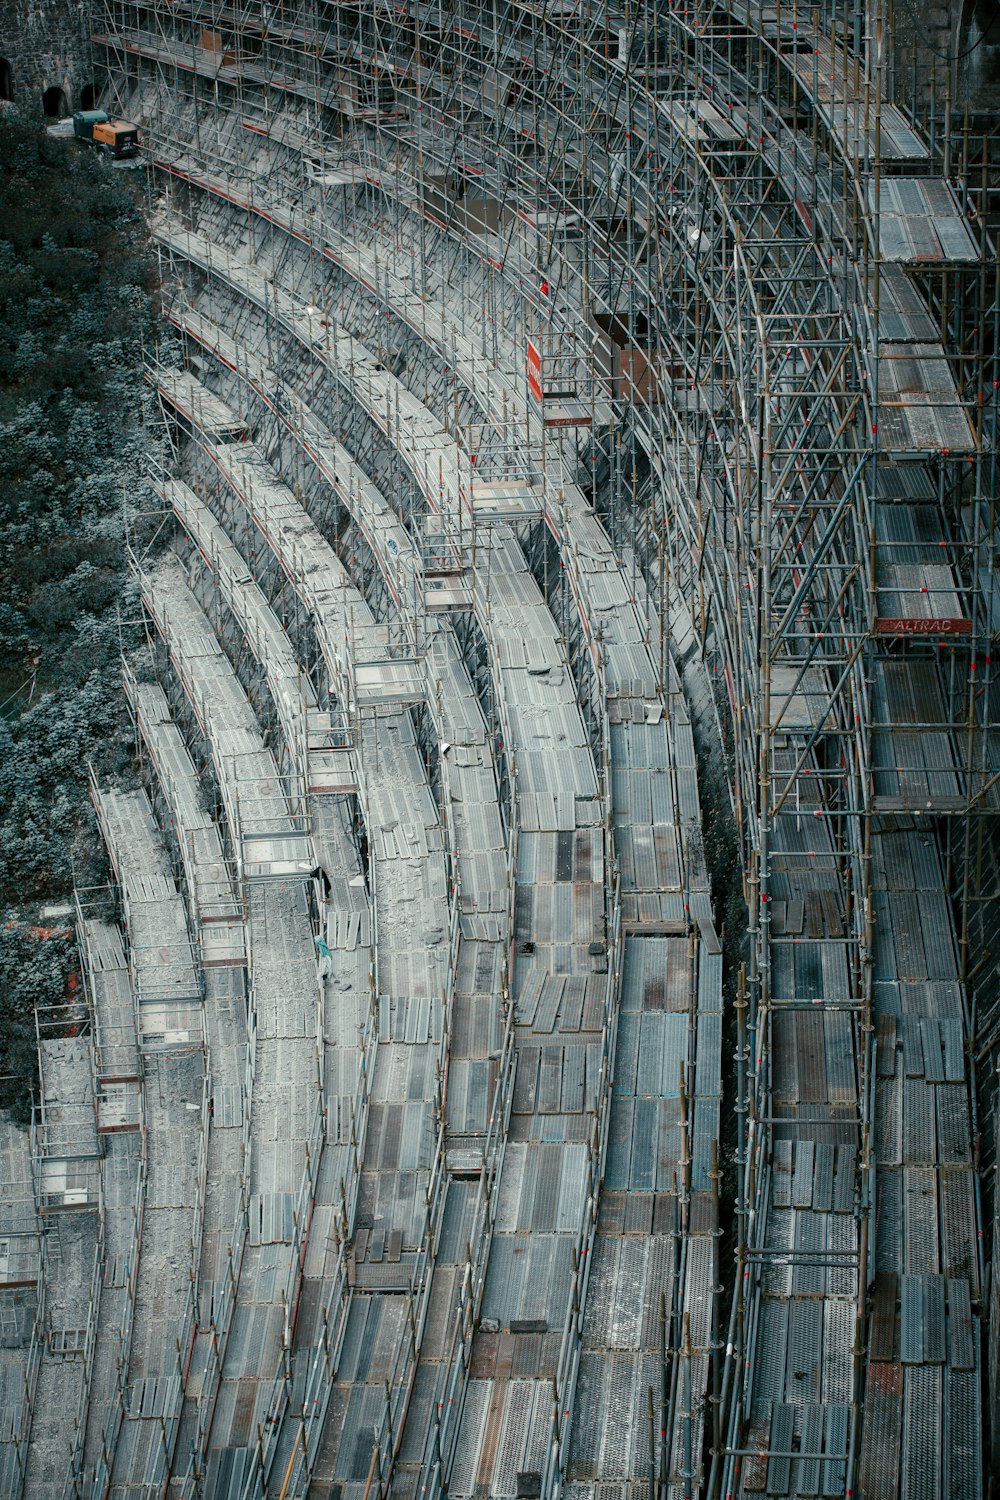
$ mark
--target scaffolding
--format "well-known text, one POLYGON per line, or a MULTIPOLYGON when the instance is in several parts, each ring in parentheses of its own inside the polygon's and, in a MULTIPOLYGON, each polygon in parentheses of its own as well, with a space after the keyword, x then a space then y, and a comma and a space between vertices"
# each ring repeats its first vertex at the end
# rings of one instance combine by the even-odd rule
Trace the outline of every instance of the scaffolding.
MULTIPOLYGON (((396 981, 389 976, 400 960, 393 951, 401 941, 410 949, 409 918, 400 902, 409 900, 384 884, 392 864, 406 855, 378 782, 397 782, 402 766, 391 742, 403 725, 383 714, 365 731, 356 751, 368 768, 361 782, 366 825, 376 840, 376 906, 400 913, 383 928, 380 988, 389 989, 379 1006, 379 1035, 382 1042, 406 1040, 411 1058, 426 1029, 457 1078, 463 1076, 461 1131, 449 1150, 449 1160, 471 1166, 478 1184, 481 1162, 486 1162, 487 1184, 497 1171, 512 1053, 509 1019, 504 1039, 499 1089, 491 1087, 493 1068, 479 1056, 494 1036, 493 1029, 469 1050, 468 1042, 451 1043, 449 1014, 456 1008, 490 1009, 496 1004, 493 996, 476 993, 478 966, 467 946, 463 963, 455 971, 456 923, 451 924, 449 948, 454 997, 444 1005, 444 1030, 439 1006, 428 996, 392 997, 396 981), (394 922, 402 931, 390 938, 394 922)), ((378 1442, 379 1465, 388 1463, 401 1429, 401 1418, 416 1371, 408 1340, 420 1341, 431 1274, 422 1250, 415 1260, 405 1232, 359 1221, 353 1245, 340 1239, 353 1217, 349 1213, 343 1231, 337 1219, 332 1225, 335 1241, 342 1246, 330 1292, 324 1292, 324 1340, 312 1350, 306 1341, 296 1355, 307 1367, 305 1398, 281 1414, 284 1424, 272 1461, 281 1469, 283 1452, 289 1447, 288 1479, 295 1483, 324 1461, 324 1421, 339 1344, 331 1324, 340 1322, 339 1338, 350 1338, 358 1318, 374 1317, 379 1303, 361 1295, 352 1320, 342 1321, 352 1307, 345 1279, 349 1269, 356 1291, 388 1291, 387 1307, 400 1306, 399 1291, 406 1288, 410 1298, 409 1335, 404 1324, 398 1373, 390 1383, 392 1395, 383 1415, 385 1430, 378 1442)), ((478 946, 502 956, 503 918, 510 898, 509 857, 497 819, 495 778, 485 758, 487 737, 472 686, 448 637, 438 635, 428 661, 435 687, 432 696, 446 746, 455 745, 459 760, 442 764, 439 801, 447 830, 446 853, 452 902, 465 904, 478 946), (460 838, 452 824, 460 816, 465 831, 460 838), (483 832, 468 821, 474 814, 483 832)), ((289 408, 298 418, 295 431, 309 444, 309 454, 358 516, 398 606, 402 590, 393 587, 397 566, 412 566, 417 555, 410 538, 348 455, 294 397, 280 416, 287 425, 289 408)), ((237 485, 237 493, 247 496, 268 494, 268 481, 258 458, 249 482, 248 450, 218 453, 217 472, 237 485)), ((355 1187, 345 1194, 350 1202, 356 1194, 362 1129, 355 1138, 354 1121, 368 1111, 378 1141, 396 1106, 383 1100, 375 1072, 375 1103, 361 1098, 352 1114, 351 1141, 355 1187)), ((206 551, 207 517, 192 526, 199 503, 187 487, 174 482, 169 491, 176 513, 199 542, 202 556, 219 557, 219 546, 206 551)), ((454 1353, 440 1365, 441 1350, 434 1342, 420 1351, 435 1379, 455 1381, 460 1371, 454 1353)), ((476 1264, 480 1264, 488 1238, 489 1188, 482 1187, 477 1205, 476 1264)), ((443 1194, 440 1162, 427 1192, 429 1223, 436 1223, 443 1194)), ((225 362, 253 381, 255 363, 245 350, 225 362)), ((362 1380, 349 1398, 367 1410, 376 1394, 362 1380)), ((300 529, 297 542, 304 577, 309 570, 310 551, 300 529)), ((254 649, 272 672, 281 659, 281 651, 262 652, 258 640, 254 649)), ((369 1172, 366 1196, 389 1176, 369 1172)), ((313 572, 324 545, 316 532, 311 557, 313 572)), ((327 960, 336 959, 338 943, 327 933, 327 960)), ((434 1109, 439 1131, 445 1122, 440 1096, 434 1109)), ((208 332, 205 319, 198 319, 199 340, 208 332)), ((211 335, 215 348, 223 343, 217 328, 211 335)), ((408 816, 412 818, 418 799, 411 795, 408 816)), ((217 492, 216 501, 226 512, 229 503, 217 492)), ((387 1052, 378 1066, 384 1071, 391 1063, 387 1052)), ((407 1123, 407 1135, 413 1137, 416 1120, 407 1123)), ((223 592, 227 581, 213 568, 223 592)), ((464 1297, 473 1297, 472 1285, 466 1283, 464 1297)), ((338 923, 336 930, 347 932, 351 924, 338 923)), ((318 1203, 316 1211, 325 1215, 330 1209, 318 1203)), ((230 355, 237 352, 227 337, 230 355)))
MULTIPOLYGON (((990 131, 940 106, 918 119, 891 96, 887 5, 662 5, 366 6, 309 0, 281 7, 105 0, 95 41, 107 51, 109 98, 144 130, 175 321, 209 386, 193 422, 227 529, 244 528, 272 598, 296 595, 337 624, 315 644, 345 712, 361 790, 376 740, 363 729, 360 637, 416 686, 427 641, 428 568, 398 571, 435 523, 467 661, 479 664, 504 760, 522 871, 534 835, 587 835, 559 795, 602 802, 609 874, 637 844, 628 818, 612 833, 612 777, 632 768, 626 725, 661 700, 674 744, 680 733, 673 663, 699 659, 730 781, 750 941, 728 938, 735 992, 734 1268, 727 1331, 684 1310, 712 1273, 673 1228, 671 1330, 643 1344, 651 1409, 661 1402, 663 1440, 640 1455, 658 1494, 828 1491, 972 1493, 979 1481, 979 1348, 972 1319, 986 1288, 976 1159, 977 1099, 963 1047, 989 1072, 997 1044, 995 984, 983 965, 995 895, 999 693, 994 682, 997 286, 990 131), (562 650, 548 651, 548 608, 567 642, 568 717, 589 705, 561 783, 543 769, 525 724, 542 708, 516 671, 558 684, 562 650), (322 593, 311 575, 317 540, 289 526, 299 494, 343 537, 364 602, 347 615, 343 580, 322 593), (292 487, 279 496, 258 452, 228 441, 250 411, 292 487), (702 1445, 694 1412, 710 1392, 714 1425, 702 1445), (547 643, 516 661, 513 634, 547 643), (601 787, 588 785, 583 763, 593 752, 601 787), (595 511, 612 546, 587 528, 595 511)), ((471 1252, 444 1390, 468 1389, 463 1429, 439 1422, 420 1473, 460 1495, 502 1476, 503 1495, 593 1485, 605 1470, 573 1435, 600 1428, 600 1359, 580 1382, 587 1278, 573 1264, 574 1306, 553 1366, 557 1390, 485 1422, 493 1302, 471 1252)), ((699 934, 698 983, 721 962, 695 842, 680 843, 688 888, 678 916, 669 881, 621 880, 612 910, 699 934)), ((677 1222, 693 1211, 685 1173, 698 1170, 719 1221, 709 1081, 699 1119, 689 1076, 679 1091, 677 1222)), ((600 1141, 629 954, 614 946, 602 1080, 591 1100, 600 1129, 587 1166, 614 1220, 613 1163, 600 1141)), ((377 1412, 371 1471, 337 1478, 387 1493, 394 1455, 408 1463, 402 1399, 377 1412)), ((685 830, 700 815, 673 748, 663 760, 685 830)), ((714 1054, 708 981, 685 1067, 714 1054)), ((191 385, 158 376, 173 407, 192 417, 191 385)), ((508 978, 519 1006, 527 982, 513 955, 508 978)), ((592 1213, 574 1252, 590 1255, 598 1219, 592 1213)), ((504 1264, 483 1230, 482 1266, 504 1264)))
POLYGON ((196 1279, 205 1206, 209 1095, 202 1015, 202 993, 184 909, 145 794, 102 788, 92 780, 92 796, 117 882, 123 925, 129 934, 128 967, 135 1031, 125 1039, 123 995, 116 981, 123 969, 120 942, 112 932, 91 928, 84 943, 89 958, 97 961, 89 977, 103 1038, 118 1034, 141 1059, 140 1132, 114 1131, 115 1149, 104 1173, 109 1212, 106 1233, 115 1253, 101 1291, 94 1387, 84 1451, 86 1481, 101 1493, 127 1493, 131 1484, 163 1485, 171 1468, 182 1407, 182 1394, 195 1334, 196 1279))
POLYGON ((45 1282, 42 1273, 41 1229, 36 1212, 30 1139, 28 1131, 6 1118, 0 1124, 0 1152, 5 1186, 0 1223, 0 1312, 3 1322, 3 1339, 0 1354, 3 1429, 0 1444, 0 1478, 13 1495, 21 1492, 29 1460, 29 1439, 40 1366, 44 1348, 45 1282))

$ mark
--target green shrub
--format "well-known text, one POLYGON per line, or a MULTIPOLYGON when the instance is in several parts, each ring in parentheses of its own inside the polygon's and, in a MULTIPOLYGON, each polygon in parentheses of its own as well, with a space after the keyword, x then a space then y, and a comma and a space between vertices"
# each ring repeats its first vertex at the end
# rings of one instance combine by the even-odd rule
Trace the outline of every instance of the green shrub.
POLYGON ((55 139, 12 115, 0 119, 0 413, 0 729, 0 910, 7 922, 0 947, 3 989, 0 993, 0 1073, 14 1076, 0 1087, 0 1103, 25 1111, 35 1067, 33 999, 49 1004, 62 996, 74 953, 69 939, 38 942, 19 919, 33 902, 65 898, 73 887, 74 863, 93 874, 93 841, 87 802, 87 764, 108 770, 126 759, 130 738, 120 683, 119 655, 136 610, 127 585, 125 516, 146 501, 150 398, 142 374, 142 352, 156 325, 156 274, 139 193, 141 173, 112 171, 80 143, 55 139))
POLYGON ((34 1011, 36 1006, 47 1007, 61 1005, 75 981, 76 952, 74 939, 59 932, 49 935, 22 922, 9 920, 0 927, 0 984, 3 996, 4 1024, 0 1029, 0 1107, 7 1108, 21 1124, 30 1120, 31 1084, 36 1076, 37 1062, 34 1011))

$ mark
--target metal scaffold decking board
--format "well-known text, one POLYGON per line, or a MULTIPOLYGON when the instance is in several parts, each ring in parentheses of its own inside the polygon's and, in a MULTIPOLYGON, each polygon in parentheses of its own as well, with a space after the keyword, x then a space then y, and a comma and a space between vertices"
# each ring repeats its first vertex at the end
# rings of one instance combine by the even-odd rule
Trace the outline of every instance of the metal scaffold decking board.
POLYGON ((118 1400, 122 1406, 111 1409, 110 1441, 100 1456, 111 1480, 111 1493, 124 1493, 136 1474, 146 1472, 151 1483, 164 1482, 171 1463, 180 1409, 180 1373, 186 1362, 194 1332, 193 1275, 197 1263, 204 1206, 204 1157, 207 1133, 207 1100, 200 989, 183 909, 145 795, 94 788, 98 817, 120 883, 130 941, 129 954, 142 1056, 145 1133, 145 1202, 134 1250, 138 1268, 130 1275, 118 1400), (146 1381, 166 1381, 162 1408, 149 1412, 142 1404, 146 1381))

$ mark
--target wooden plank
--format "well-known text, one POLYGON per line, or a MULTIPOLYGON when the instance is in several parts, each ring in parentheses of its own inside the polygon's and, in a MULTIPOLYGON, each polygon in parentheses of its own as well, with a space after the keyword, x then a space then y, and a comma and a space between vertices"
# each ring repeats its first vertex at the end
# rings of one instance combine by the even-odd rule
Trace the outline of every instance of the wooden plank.
MULTIPOLYGON (((860 1459, 859 1493, 867 1500, 898 1500, 902 1414, 903 1370, 898 1363, 870 1365, 868 1375, 860 1459)), ((824 1466, 823 1495, 833 1497, 844 1496, 844 1482, 838 1481, 846 1466, 827 1462, 824 1466)), ((832 1449, 839 1434, 831 1433, 832 1408, 827 1417, 826 1449, 832 1449)), ((843 1440, 846 1441, 847 1423, 843 1423, 843 1440)), ((842 1445, 837 1451, 847 1451, 842 1445)))
POLYGON ((744 1460, 742 1478, 744 1490, 754 1493, 763 1491, 766 1485, 768 1436, 770 1423, 769 1414, 762 1420, 757 1418, 751 1427, 746 1440, 746 1446, 750 1453, 744 1460))
POLYGON ((874 1286, 873 1306, 870 1336, 870 1361, 877 1363, 891 1362, 897 1359, 898 1351, 896 1306, 898 1289, 898 1278, 896 1272, 881 1272, 876 1275, 874 1286))
POLYGON ((842 937, 844 929, 836 894, 833 890, 823 890, 819 893, 827 931, 829 937, 842 937))
POLYGON ((807 934, 811 940, 821 941, 824 936, 823 910, 819 895, 815 892, 808 892, 805 898, 805 910, 807 934))
POLYGON ((785 916, 785 929, 788 934, 793 935, 801 934, 803 929, 804 913, 804 902, 798 899, 787 901, 785 916))
POLYGON ((923 1049, 918 1016, 900 1017, 902 1033, 904 1068, 904 1075, 908 1078, 918 1078, 923 1076, 924 1064, 923 1049))
POLYGON ((879 1015, 877 1023, 877 1077, 894 1077, 896 1064, 896 1016, 891 1013, 879 1015))

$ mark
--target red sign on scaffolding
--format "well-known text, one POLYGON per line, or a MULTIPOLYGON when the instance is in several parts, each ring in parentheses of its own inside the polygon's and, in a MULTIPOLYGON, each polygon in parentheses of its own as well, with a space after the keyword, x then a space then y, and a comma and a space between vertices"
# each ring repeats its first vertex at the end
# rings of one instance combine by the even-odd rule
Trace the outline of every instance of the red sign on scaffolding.
POLYGON ((541 403, 543 399, 543 392, 541 382, 541 358, 539 350, 530 339, 527 344, 527 373, 529 390, 536 400, 541 403))
POLYGON ((875 623, 876 635, 962 635, 971 634, 972 628, 971 621, 961 617, 901 617, 897 618, 878 618, 875 623))

